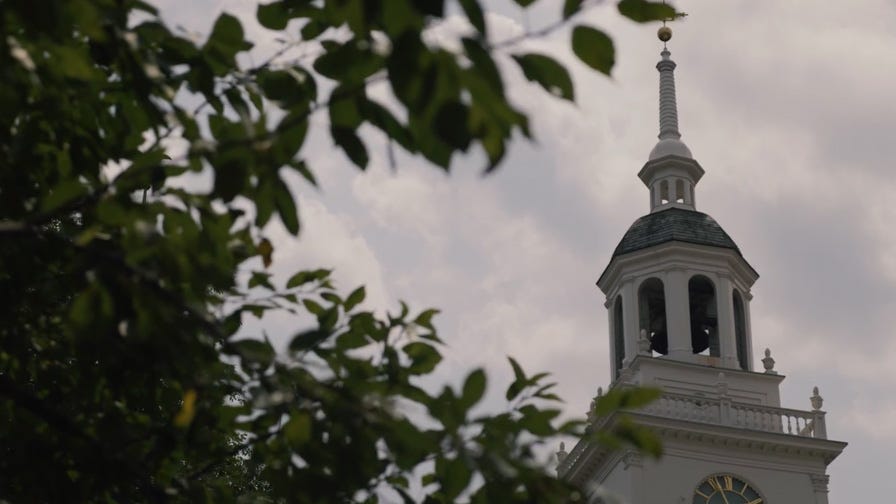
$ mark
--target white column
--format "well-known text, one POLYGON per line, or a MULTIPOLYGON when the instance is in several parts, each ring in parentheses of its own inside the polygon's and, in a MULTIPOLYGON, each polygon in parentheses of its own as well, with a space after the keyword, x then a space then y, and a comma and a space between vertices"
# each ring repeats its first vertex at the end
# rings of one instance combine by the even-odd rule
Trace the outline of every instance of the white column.
POLYGON ((631 362, 637 354, 637 340, 639 332, 639 311, 637 301, 637 295, 634 283, 634 280, 628 280, 623 283, 621 290, 623 310, 625 351, 624 366, 631 362))
POLYGON ((610 345, 610 356, 609 354, 611 376, 610 377, 610 382, 614 381, 616 377, 616 370, 615 368, 616 364, 615 357, 616 353, 615 342, 615 311, 614 307, 615 301, 615 297, 611 298, 608 298, 604 305, 607 310, 607 317, 609 329, 608 333, 610 345))
POLYGON ((754 358, 751 326, 750 303, 753 297, 751 293, 748 291, 743 293, 744 313, 745 339, 746 339, 747 355, 748 370, 754 370, 754 358))
POLYGON ((736 369, 739 367, 737 363, 736 348, 735 325, 733 309, 732 286, 730 278, 723 276, 716 277, 716 295, 718 315, 718 333, 720 345, 720 355, 723 367, 736 369))
POLYGON ((681 269, 675 269, 666 273, 664 280, 664 288, 669 351, 668 355, 672 358, 679 360, 691 361, 693 353, 691 338, 688 286, 688 278, 685 271, 681 269))
POLYGON ((693 206, 693 202, 692 195, 693 194, 692 189, 693 186, 690 180, 686 180, 684 187, 684 202, 688 205, 693 206))

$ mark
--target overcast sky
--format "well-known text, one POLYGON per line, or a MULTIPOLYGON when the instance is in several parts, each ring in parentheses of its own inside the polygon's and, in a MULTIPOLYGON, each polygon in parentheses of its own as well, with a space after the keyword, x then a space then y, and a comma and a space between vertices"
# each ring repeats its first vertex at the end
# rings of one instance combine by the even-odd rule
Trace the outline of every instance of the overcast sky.
MULTIPOLYGON (((689 18, 676 24, 669 47, 675 62, 682 137, 707 172, 696 189, 697 208, 712 215, 728 232, 760 275, 751 306, 755 354, 769 347, 785 380, 782 391, 784 406, 808 410, 812 386, 818 385, 825 400, 829 437, 851 443, 831 467, 831 503, 871 501, 893 492, 889 465, 896 448, 896 233, 896 173, 892 154, 896 116, 896 5, 890 0, 822 2, 815 0, 683 0, 675 3, 689 18)), ((380 136, 370 135, 372 162, 366 174, 355 170, 324 133, 312 136, 302 152, 323 183, 320 191, 294 180, 304 229, 299 241, 291 241, 276 224, 267 231, 275 240, 275 269, 284 275, 303 266, 332 266, 342 290, 366 283, 371 308, 393 307, 402 298, 416 308, 439 307, 438 327, 448 344, 441 379, 456 383, 470 366, 487 366, 493 390, 489 400, 500 407, 500 392, 511 376, 504 356, 515 355, 528 370, 552 372, 570 415, 583 415, 597 387, 609 384, 607 318, 596 280, 629 224, 648 211, 648 191, 636 177, 657 137, 657 25, 640 26, 621 19, 612 8, 601 5, 581 17, 607 30, 615 39, 618 61, 612 80, 586 70, 568 53, 568 30, 509 49, 549 52, 568 64, 575 77, 577 104, 560 103, 529 83, 504 59, 508 92, 532 117, 537 143, 516 142, 498 174, 483 179, 481 154, 457 160, 449 177, 419 159, 399 155, 397 171, 390 169, 380 136)), ((252 3, 240 0, 160 1, 168 18, 205 34, 219 9, 245 15, 250 37, 270 40, 271 34, 251 23, 252 3)), ((536 28, 557 17, 561 0, 544 0, 527 16, 510 1, 491 1, 490 31, 495 41, 536 28)), ((298 322, 276 316, 264 321, 273 339, 284 342, 298 322)), ((463 26, 456 19, 433 31, 435 39, 446 41, 463 26)), ((317 116, 314 125, 325 130, 326 116, 317 116)))

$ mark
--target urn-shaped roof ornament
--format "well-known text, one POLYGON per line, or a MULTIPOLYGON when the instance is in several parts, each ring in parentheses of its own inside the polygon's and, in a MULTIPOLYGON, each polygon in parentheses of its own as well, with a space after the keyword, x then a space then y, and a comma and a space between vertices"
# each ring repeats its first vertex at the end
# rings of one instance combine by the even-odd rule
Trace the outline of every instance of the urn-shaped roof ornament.
POLYGON ((823 403, 823 398, 819 394, 819 389, 816 385, 813 389, 813 394, 810 398, 811 403, 813 410, 818 411, 822 409, 823 403))
POLYGON ((770 374, 776 374, 778 373, 774 370, 775 360, 771 357, 771 353, 769 348, 765 348, 765 356, 762 360, 763 365, 765 370, 765 373, 770 374))

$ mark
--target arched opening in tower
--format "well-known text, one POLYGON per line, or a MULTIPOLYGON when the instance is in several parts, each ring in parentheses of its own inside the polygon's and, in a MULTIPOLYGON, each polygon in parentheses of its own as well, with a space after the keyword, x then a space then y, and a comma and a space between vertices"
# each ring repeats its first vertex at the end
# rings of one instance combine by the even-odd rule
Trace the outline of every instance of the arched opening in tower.
POLYGON ((706 276, 698 275, 691 278, 688 285, 690 316, 691 338, 693 353, 719 357, 720 353, 718 331, 718 311, 714 285, 706 276))
POLYGON ((625 356, 624 339, 623 309, 621 296, 617 296, 613 310, 614 354, 615 376, 618 376, 622 368, 624 356, 625 356))
POLYGON ((749 371, 748 352, 746 333, 746 326, 744 305, 741 296, 737 290, 734 290, 732 295, 735 329, 736 347, 738 362, 741 369, 749 371))
POLYGON ((657 278, 650 278, 642 283, 639 289, 639 307, 640 329, 645 332, 650 342, 651 351, 655 355, 666 355, 668 351, 668 341, 666 319, 666 309, 664 287, 663 282, 657 278))

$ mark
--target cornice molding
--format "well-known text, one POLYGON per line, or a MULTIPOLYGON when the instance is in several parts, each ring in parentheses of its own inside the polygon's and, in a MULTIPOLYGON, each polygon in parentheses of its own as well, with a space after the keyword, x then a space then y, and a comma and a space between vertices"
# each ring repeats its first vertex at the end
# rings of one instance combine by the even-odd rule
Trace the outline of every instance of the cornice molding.
POLYGON ((664 272, 678 269, 711 272, 717 275, 729 275, 738 288, 746 293, 760 276, 742 256, 732 249, 675 241, 671 241, 659 245, 612 258, 609 264, 597 281, 598 287, 608 296, 612 294, 620 284, 632 278, 638 278, 651 275, 655 272, 664 272))
MULTIPOLYGON (((739 428, 728 426, 646 415, 635 412, 621 413, 617 412, 596 422, 591 428, 598 429, 612 428, 623 414, 642 426, 649 428, 663 440, 670 442, 685 441, 695 448, 691 453, 701 452, 699 448, 715 449, 720 447, 763 456, 773 455, 785 459, 774 464, 767 460, 762 463, 767 467, 777 465, 797 470, 802 467, 808 473, 811 468, 813 459, 827 465, 837 457, 848 444, 838 441, 739 428), (793 464, 800 459, 806 459, 807 464, 793 464)), ((561 477, 577 485, 582 485, 599 474, 604 473, 616 463, 610 464, 612 452, 582 440, 579 444, 586 443, 585 446, 575 446, 581 453, 572 464, 560 473, 561 477)))

